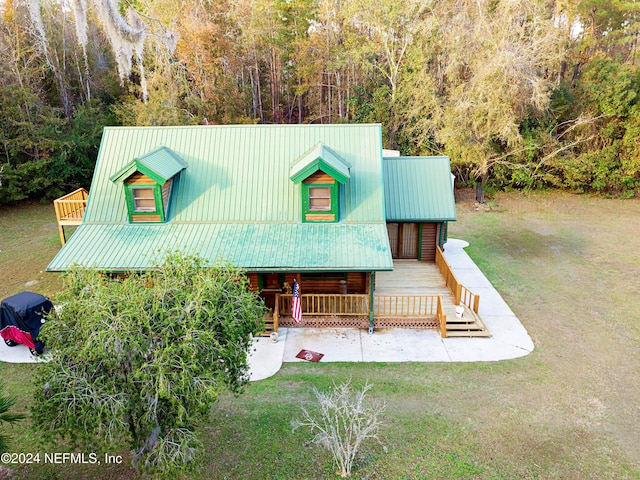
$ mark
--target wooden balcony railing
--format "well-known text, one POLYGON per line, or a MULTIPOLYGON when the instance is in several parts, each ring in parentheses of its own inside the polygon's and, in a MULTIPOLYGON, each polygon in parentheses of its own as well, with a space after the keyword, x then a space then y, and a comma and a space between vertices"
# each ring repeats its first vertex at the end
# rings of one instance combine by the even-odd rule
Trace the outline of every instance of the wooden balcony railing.
POLYGON ((456 305, 463 304, 471 309, 476 313, 478 313, 480 297, 470 291, 459 282, 445 258, 441 249, 438 245, 436 248, 436 264, 445 280, 446 285, 451 291, 454 297, 454 301, 456 305))
POLYGON ((54 200, 54 206, 62 245, 66 244, 66 240, 63 227, 68 226, 81 225, 86 208, 88 195, 88 190, 81 188, 64 196, 54 200))

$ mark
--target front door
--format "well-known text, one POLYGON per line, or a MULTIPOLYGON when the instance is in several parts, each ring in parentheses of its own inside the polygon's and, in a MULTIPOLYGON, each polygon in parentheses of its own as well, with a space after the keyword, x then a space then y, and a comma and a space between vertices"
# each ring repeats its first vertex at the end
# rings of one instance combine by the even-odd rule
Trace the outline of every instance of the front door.
POLYGON ((415 223, 387 223, 387 228, 392 254, 392 258, 397 259, 418 259, 419 228, 419 224, 415 223))

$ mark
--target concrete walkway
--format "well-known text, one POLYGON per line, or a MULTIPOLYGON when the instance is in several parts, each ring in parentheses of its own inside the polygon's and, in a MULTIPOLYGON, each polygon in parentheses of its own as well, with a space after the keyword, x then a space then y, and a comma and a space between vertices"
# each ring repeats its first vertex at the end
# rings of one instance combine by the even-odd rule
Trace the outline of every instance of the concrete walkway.
POLYGON ((256 339, 250 357, 250 379, 254 381, 270 377, 280 369, 283 362, 305 361, 295 358, 299 351, 305 349, 324 354, 320 362, 462 362, 495 361, 521 357, 531 353, 534 348, 532 340, 514 313, 464 250, 468 243, 461 240, 450 239, 445 246, 445 256, 459 281, 473 293, 480 295, 479 314, 493 336, 489 338, 441 338, 437 330, 379 329, 370 336, 366 330, 352 329, 336 329, 280 328, 278 343, 273 343, 266 337, 256 339))
POLYGON ((10 363, 36 363, 48 360, 47 350, 42 356, 33 356, 27 346, 23 345, 18 345, 11 347, 6 346, 5 342, 0 337, 0 361, 10 363))

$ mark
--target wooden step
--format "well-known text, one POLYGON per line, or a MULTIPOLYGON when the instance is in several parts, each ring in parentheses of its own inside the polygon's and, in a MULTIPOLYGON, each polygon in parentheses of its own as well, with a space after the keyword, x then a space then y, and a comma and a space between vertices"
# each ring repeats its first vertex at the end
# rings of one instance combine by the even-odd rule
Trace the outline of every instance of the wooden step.
POLYGON ((273 314, 269 313, 265 314, 263 318, 265 326, 265 331, 260 334, 262 336, 269 336, 272 332, 277 331, 274 327, 273 314))
POLYGON ((481 337, 490 337, 493 335, 487 331, 451 331, 447 330, 447 338, 452 337, 465 337, 472 338, 481 337))
POLYGON ((480 317, 477 313, 465 306, 465 308, 462 319, 454 315, 447 314, 447 337, 490 337, 492 336, 480 317))

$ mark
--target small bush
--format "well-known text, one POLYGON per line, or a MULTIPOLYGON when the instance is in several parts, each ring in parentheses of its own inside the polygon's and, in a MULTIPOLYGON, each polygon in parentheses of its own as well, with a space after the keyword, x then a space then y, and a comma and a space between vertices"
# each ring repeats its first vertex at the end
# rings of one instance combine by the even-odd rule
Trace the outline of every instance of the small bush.
POLYGON ((365 398, 372 385, 367 383, 361 390, 357 391, 352 390, 350 381, 346 381, 327 392, 320 392, 314 386, 314 391, 320 407, 320 418, 315 418, 306 408, 302 408, 302 420, 292 422, 293 430, 304 426, 309 427, 314 435, 313 442, 322 445, 330 451, 333 457, 340 476, 345 478, 350 476, 353 463, 357 453, 363 441, 369 438, 375 439, 379 442, 378 433, 382 424, 381 420, 387 405, 383 402, 365 402, 365 398))
MULTIPOLYGON (((0 383, 0 425, 12 424, 25 418, 24 414, 18 414, 10 413, 9 410, 15 405, 15 398, 5 395, 5 387, 3 383, 0 383)), ((9 436, 4 434, 0 434, 0 452, 4 453, 8 451, 9 441, 9 436)))

